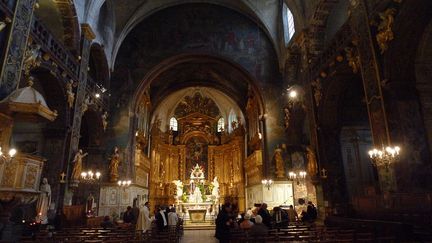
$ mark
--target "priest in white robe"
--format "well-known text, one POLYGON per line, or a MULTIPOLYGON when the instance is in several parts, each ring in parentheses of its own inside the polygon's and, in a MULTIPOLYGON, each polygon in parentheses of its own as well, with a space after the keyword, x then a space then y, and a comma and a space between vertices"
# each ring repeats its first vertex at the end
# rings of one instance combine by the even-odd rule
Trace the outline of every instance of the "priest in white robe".
POLYGON ((145 204, 140 207, 140 210, 136 226, 136 230, 141 230, 143 233, 151 229, 151 222, 149 210, 149 204, 147 201, 145 204))

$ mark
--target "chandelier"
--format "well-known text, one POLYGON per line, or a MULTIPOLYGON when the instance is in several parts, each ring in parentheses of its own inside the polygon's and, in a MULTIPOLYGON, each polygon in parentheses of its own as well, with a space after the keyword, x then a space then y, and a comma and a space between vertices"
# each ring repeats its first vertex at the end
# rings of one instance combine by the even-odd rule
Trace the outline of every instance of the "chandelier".
POLYGON ((264 186, 269 190, 273 183, 273 180, 269 179, 264 179, 261 181, 264 186))
POLYGON ((98 171, 94 173, 92 170, 87 171, 89 172, 82 172, 81 175, 82 182, 86 182, 91 183, 98 181, 99 181, 100 177, 101 177, 101 173, 98 171))
POLYGON ((17 152, 17 150, 13 148, 10 149, 7 154, 3 154, 2 149, 0 146, 0 158, 1 158, 7 161, 8 162, 10 162, 16 154, 17 152))
POLYGON ((382 146, 382 149, 373 148, 372 150, 369 150, 369 156, 373 162, 377 167, 381 166, 385 166, 387 169, 389 165, 390 165, 394 163, 398 158, 399 157, 400 147, 396 146, 394 147, 388 146, 386 147, 382 146))

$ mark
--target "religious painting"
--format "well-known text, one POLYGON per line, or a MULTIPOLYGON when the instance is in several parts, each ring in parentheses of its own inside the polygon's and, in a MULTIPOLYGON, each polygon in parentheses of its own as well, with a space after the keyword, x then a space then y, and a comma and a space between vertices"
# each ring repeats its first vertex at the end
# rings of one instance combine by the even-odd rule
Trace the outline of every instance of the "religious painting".
POLYGON ((277 62, 276 53, 270 40, 258 25, 244 16, 230 9, 214 5, 210 7, 206 4, 185 5, 185 4, 162 10, 154 14, 137 26, 125 40, 119 52, 117 65, 123 65, 134 68, 137 78, 142 78, 144 72, 167 57, 187 52, 213 54, 227 58, 241 65, 259 80, 272 80, 277 72, 277 62))
POLYGON ((208 144, 207 142, 204 138, 196 136, 198 137, 193 137, 186 142, 186 163, 185 178, 190 178, 191 170, 192 172, 193 167, 197 164, 202 167, 204 171, 205 177, 207 177, 208 165, 208 144))

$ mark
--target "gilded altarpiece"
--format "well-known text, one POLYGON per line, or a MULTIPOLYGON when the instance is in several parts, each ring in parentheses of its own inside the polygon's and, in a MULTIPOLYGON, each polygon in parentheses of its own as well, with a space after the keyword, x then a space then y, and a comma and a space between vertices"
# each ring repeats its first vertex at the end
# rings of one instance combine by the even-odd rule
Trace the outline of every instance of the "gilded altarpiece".
MULTIPOLYGON (((150 205, 175 204, 174 196, 176 188, 173 183, 174 180, 181 180, 183 184, 188 185, 192 167, 197 164, 203 168, 205 173, 205 183, 207 187, 216 175, 220 185, 219 189, 220 197, 219 202, 229 201, 237 203, 243 210, 245 205, 244 194, 244 173, 243 169, 244 153, 244 126, 239 126, 230 135, 223 132, 217 132, 217 121, 220 116, 219 110, 212 100, 197 93, 191 97, 186 97, 174 111, 179 124, 177 132, 169 129, 165 132, 162 131, 158 121, 153 124, 152 131, 150 174, 150 205), (220 142, 224 136, 224 144, 220 142)), ((188 195, 188 186, 184 187, 184 192, 188 195)))

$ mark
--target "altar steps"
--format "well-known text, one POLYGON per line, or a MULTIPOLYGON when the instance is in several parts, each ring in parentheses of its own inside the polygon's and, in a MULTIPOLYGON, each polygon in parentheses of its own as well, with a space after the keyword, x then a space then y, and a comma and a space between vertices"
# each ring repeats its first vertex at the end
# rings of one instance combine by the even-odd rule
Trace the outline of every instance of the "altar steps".
POLYGON ((215 229, 215 225, 214 224, 210 224, 213 222, 197 223, 185 222, 183 226, 184 230, 213 230, 215 229))

